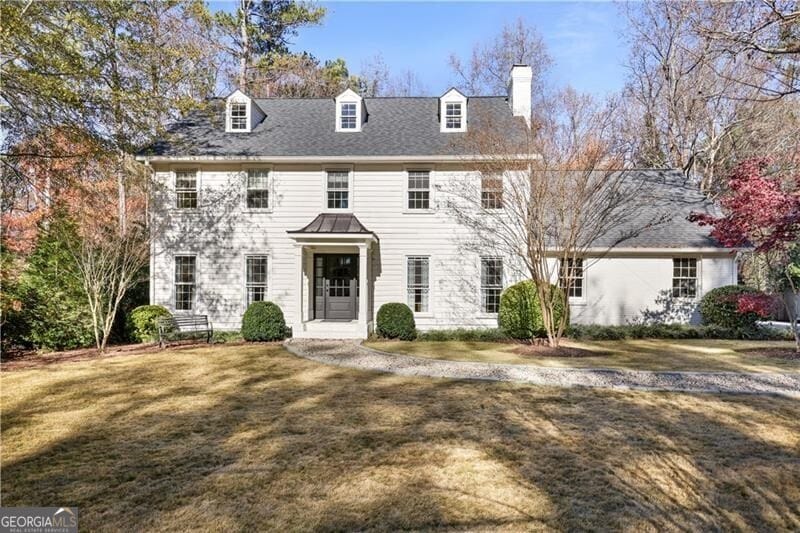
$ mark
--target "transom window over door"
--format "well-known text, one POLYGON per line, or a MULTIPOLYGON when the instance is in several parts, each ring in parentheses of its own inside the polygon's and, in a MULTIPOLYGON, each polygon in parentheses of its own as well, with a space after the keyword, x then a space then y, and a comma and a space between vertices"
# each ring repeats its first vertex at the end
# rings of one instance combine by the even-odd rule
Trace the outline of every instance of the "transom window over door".
POLYGON ((341 129, 356 129, 357 125, 357 103, 341 103, 340 119, 341 121, 340 125, 341 129))
POLYGON ((407 262, 407 279, 408 305, 415 313, 424 313, 429 311, 429 297, 430 291, 429 270, 429 257, 408 257, 407 262))
POLYGON ((230 117, 231 122, 230 129, 233 130, 247 130, 247 104, 239 102, 231 102, 230 117))
POLYGON ((192 169, 182 169, 175 172, 176 207, 180 209, 192 209, 197 208, 197 171, 192 169))
POLYGON ((503 180, 502 175, 492 174, 485 176, 481 176, 481 207, 484 209, 503 209, 503 180))
POLYGON ((446 117, 445 117, 447 129, 461 129, 462 125, 462 103, 447 103, 446 106, 446 117))
POLYGON ((673 258, 673 265, 672 296, 675 298, 695 298, 697 295, 697 259, 693 258, 673 258))
POLYGON ((408 209, 430 209, 430 171, 408 171, 408 209))
POLYGON ((196 256, 192 255, 175 256, 175 286, 174 288, 175 300, 174 304, 176 311, 189 311, 193 310, 196 290, 196 256))
POLYGON ((584 295, 584 276, 583 259, 569 259, 561 262, 559 281, 559 286, 566 295, 568 299, 582 299, 584 295))
POLYGON ((247 172, 247 193, 247 207, 253 209, 269 209, 269 171, 266 169, 249 169, 247 172))
POLYGON ((503 288, 503 264, 501 258, 491 257, 481 258, 481 311, 485 313, 499 313, 500 296, 503 288))
POLYGON ((349 209, 349 171, 327 171, 327 209, 349 209))
POLYGON ((267 256, 260 255, 258 256, 250 256, 246 257, 246 305, 248 306, 254 302, 265 301, 267 298, 267 270, 268 260, 267 256))

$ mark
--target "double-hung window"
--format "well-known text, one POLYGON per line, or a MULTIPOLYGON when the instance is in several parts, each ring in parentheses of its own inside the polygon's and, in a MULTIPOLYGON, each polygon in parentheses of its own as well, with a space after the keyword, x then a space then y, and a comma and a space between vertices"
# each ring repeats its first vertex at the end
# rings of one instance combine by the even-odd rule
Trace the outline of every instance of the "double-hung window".
POLYGON ((483 257, 481 261, 481 311, 485 313, 498 313, 499 309, 500 297, 503 287, 503 264, 501 258, 491 257, 483 257))
POLYGON ((349 209, 349 171, 327 171, 327 209, 349 209))
POLYGON ((559 286, 564 292, 568 299, 582 299, 584 296, 584 272, 583 259, 578 258, 576 259, 570 259, 562 260, 560 266, 559 286))
POLYGON ((446 124, 446 129, 461 129, 462 125, 462 103, 446 103, 445 108, 446 114, 445 118, 446 124))
POLYGON ((230 105, 230 129, 233 131, 242 131, 247 130, 247 103, 237 102, 232 102, 230 105))
POLYGON ((267 256, 262 255, 246 256, 246 307, 255 302, 265 301, 267 298, 267 270, 268 260, 267 256))
POLYGON ((425 210, 430 209, 430 171, 408 171, 408 209, 420 209, 425 210))
POLYGON ((254 209, 269 209, 269 171, 266 169, 249 169, 247 173, 246 194, 247 208, 254 209))
POLYGON ((672 294, 673 298, 695 298, 697 295, 697 259, 693 258, 673 258, 672 294))
POLYGON ((175 170, 176 207, 180 209, 192 209, 197 208, 198 189, 197 171, 192 169, 175 170))
POLYGON ((491 175, 481 176, 481 207, 484 209, 503 209, 503 180, 501 175, 493 174, 491 175))
POLYGON ((357 129, 357 104, 345 102, 341 104, 340 115, 340 128, 344 130, 349 129, 357 129))
POLYGON ((407 295, 409 307, 416 313, 425 313, 429 311, 430 279, 430 261, 429 257, 416 256, 407 258, 407 295))
POLYGON ((179 255, 174 257, 175 265, 174 290, 174 306, 176 311, 191 311, 194 307, 196 288, 196 256, 192 255, 179 255))

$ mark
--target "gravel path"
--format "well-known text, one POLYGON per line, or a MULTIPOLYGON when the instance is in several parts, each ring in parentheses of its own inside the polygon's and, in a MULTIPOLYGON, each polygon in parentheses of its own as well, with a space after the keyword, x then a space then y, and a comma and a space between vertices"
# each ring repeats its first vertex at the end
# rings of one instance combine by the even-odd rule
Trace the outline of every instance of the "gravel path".
POLYGON ((437 360, 406 355, 381 352, 352 341, 322 340, 291 340, 286 343, 287 349, 296 355, 322 363, 351 368, 392 373, 407 376, 424 376, 442 378, 525 382, 538 385, 564 387, 591 387, 632 390, 722 393, 766 394, 800 398, 800 374, 780 373, 688 372, 643 371, 600 369, 550 368, 526 365, 502 364, 437 360))

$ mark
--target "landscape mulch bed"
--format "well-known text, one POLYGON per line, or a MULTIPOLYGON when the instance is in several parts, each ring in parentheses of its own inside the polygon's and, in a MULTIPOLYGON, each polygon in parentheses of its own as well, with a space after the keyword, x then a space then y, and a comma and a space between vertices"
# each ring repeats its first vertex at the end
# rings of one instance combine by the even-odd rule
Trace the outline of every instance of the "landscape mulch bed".
POLYGON ((513 351, 513 353, 524 356, 535 357, 551 357, 574 358, 595 357, 608 355, 607 352, 562 346, 558 347, 553 347, 543 344, 530 344, 517 347, 513 351))

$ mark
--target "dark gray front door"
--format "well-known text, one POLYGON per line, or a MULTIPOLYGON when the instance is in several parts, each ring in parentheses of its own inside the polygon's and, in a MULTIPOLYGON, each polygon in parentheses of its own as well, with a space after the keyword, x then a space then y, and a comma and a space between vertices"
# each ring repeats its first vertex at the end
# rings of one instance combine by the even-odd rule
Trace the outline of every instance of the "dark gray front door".
POLYGON ((315 278, 315 318, 331 320, 351 320, 357 318, 358 300, 358 255, 350 254, 316 254, 314 258, 315 278))

